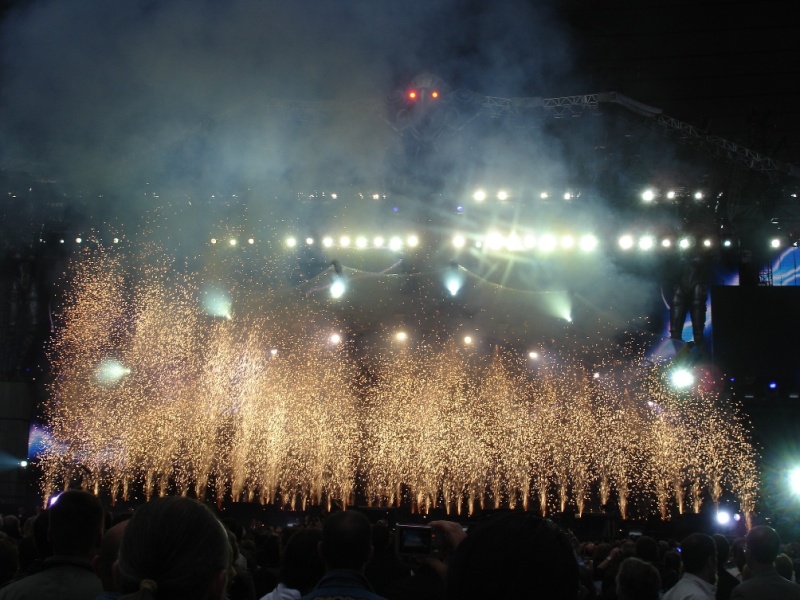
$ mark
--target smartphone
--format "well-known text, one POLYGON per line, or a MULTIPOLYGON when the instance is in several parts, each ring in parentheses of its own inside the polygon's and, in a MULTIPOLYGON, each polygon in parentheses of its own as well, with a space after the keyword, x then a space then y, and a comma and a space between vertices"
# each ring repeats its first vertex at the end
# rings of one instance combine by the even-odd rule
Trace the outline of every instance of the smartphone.
POLYGON ((402 525, 398 524, 396 528, 395 537, 395 552, 400 557, 422 557, 426 556, 437 557, 441 557, 443 552, 442 540, 440 534, 429 527, 424 525, 402 525))

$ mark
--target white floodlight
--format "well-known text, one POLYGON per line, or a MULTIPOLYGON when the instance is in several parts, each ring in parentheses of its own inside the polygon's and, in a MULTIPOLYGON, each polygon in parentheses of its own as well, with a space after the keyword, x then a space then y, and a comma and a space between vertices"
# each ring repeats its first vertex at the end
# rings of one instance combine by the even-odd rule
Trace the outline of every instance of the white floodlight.
POLYGON ((630 235, 627 234, 620 237, 618 241, 620 247, 624 250, 628 250, 632 248, 634 244, 634 238, 630 235))

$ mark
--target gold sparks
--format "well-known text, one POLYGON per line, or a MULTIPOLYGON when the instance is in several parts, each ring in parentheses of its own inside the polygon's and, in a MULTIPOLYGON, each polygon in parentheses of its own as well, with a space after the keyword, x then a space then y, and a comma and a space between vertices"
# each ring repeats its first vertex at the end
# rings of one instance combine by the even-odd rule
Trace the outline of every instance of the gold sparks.
POLYGON ((246 286, 175 268, 165 256, 151 249, 132 264, 102 247, 85 252, 73 265, 70 290, 51 349, 54 379, 45 412, 52 439, 41 461, 45 497, 77 480, 85 487, 107 493, 114 499, 172 493, 279 504, 295 509, 317 504, 365 502, 374 506, 408 505, 423 513, 436 506, 458 514, 504 506, 547 513, 617 505, 622 517, 654 511, 662 517, 699 509, 705 499, 719 504, 723 497, 734 497, 748 520, 755 507, 757 487, 756 455, 738 407, 703 387, 679 392, 670 387, 663 369, 644 360, 642 350, 623 349, 624 357, 591 361, 543 351, 534 361, 524 354, 500 351, 485 355, 452 339, 420 336, 375 352, 356 352, 344 336, 330 336, 343 330, 320 300, 277 286, 253 291, 251 279, 246 286), (211 283, 230 296, 224 315, 204 313, 202 297, 211 283))

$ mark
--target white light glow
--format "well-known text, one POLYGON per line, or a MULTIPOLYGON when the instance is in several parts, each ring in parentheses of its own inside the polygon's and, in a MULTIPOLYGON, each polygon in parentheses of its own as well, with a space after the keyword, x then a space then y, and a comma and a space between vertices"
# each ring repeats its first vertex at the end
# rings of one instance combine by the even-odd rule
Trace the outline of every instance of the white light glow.
POLYGON ((333 238, 329 237, 325 237, 324 239, 323 237, 322 243, 324 247, 329 248, 333 246, 334 242, 333 238))
POLYGON ((248 240, 248 244, 253 245, 254 243, 254 238, 249 238, 248 240))
POLYGON ((464 338, 464 343, 467 345, 471 345, 473 341, 472 337, 468 335, 467 334, 464 338))
POLYGON ((229 240, 229 245, 233 247, 235 247, 237 244, 237 240, 234 238, 233 238, 229 240))
POLYGON ((539 357, 539 356, 538 352, 534 351, 530 351, 528 354, 529 358, 533 360, 537 360, 539 357))
POLYGON ((389 248, 394 251, 398 251, 398 250, 402 249, 403 244, 402 239, 396 236, 390 239, 389 244, 389 248))
POLYGON ((652 189, 648 189, 643 192, 641 196, 643 201, 646 202, 652 202, 655 198, 655 193, 652 189))
POLYGON ((341 342, 341 338, 340 334, 336 333, 333 333, 329 338, 330 343, 335 345, 340 343, 341 342))
POLYGON ((337 299, 343 296, 346 290, 346 286, 343 280, 338 278, 330 285, 330 291, 331 297, 337 299))
POLYGON ((368 241, 366 237, 360 236, 356 238, 356 242, 355 243, 358 248, 366 248, 368 244, 368 241))
POLYGON ((679 242, 679 247, 682 249, 688 249, 691 245, 691 240, 688 238, 682 238, 679 242))
POLYGON ((409 235, 406 240, 407 245, 410 247, 417 247, 419 244, 419 240, 418 236, 414 235, 409 235))
POLYGON ((579 244, 581 250, 586 251, 592 251, 597 248, 598 243, 598 239, 593 235, 589 234, 581 237, 579 244))
POLYGON ((695 379, 693 374, 689 371, 685 369, 676 369, 671 375, 671 380, 673 384, 678 388, 685 388, 689 387, 694 384, 695 379))
POLYGON ((562 248, 567 249, 572 249, 575 245, 575 241, 573 237, 569 235, 566 235, 561 237, 560 243, 562 248))
POLYGON ((541 251, 546 252, 550 252, 554 250, 557 245, 557 239, 554 235, 550 234, 546 234, 541 236, 539 240, 538 247, 541 251))
POLYGON ((623 250, 627 250, 632 248, 634 244, 634 238, 630 235, 624 235, 619 238, 619 245, 623 250))
POLYGON ((131 373, 131 370, 115 360, 111 359, 107 359, 100 364, 96 370, 95 374, 98 381, 101 385, 109 385, 115 383, 127 375, 131 373))
POLYGON ((478 202, 483 202, 486 198, 486 192, 483 190, 476 190, 473 194, 473 199, 478 202))
POLYGON ((639 239, 639 246, 640 250, 646 251, 652 249, 654 245, 654 239, 650 236, 644 236, 639 239))
POLYGON ((452 243, 454 247, 458 248, 462 248, 466 245, 466 240, 463 235, 458 234, 460 235, 455 235, 452 240, 452 243))
POLYGON ((398 341, 403 342, 407 340, 408 336, 405 331, 400 331, 396 333, 395 338, 398 341))
POLYGON ((780 246, 780 240, 776 238, 770 241, 770 246, 773 248, 779 248, 780 246))
POLYGON ((385 241, 383 237, 381 236, 376 236, 373 241, 373 243, 376 248, 380 248, 384 246, 385 241))
POLYGON ((345 248, 350 246, 351 240, 349 236, 341 236, 339 240, 339 244, 340 246, 345 248))
POLYGON ((503 190, 499 190, 497 194, 497 199, 503 201, 507 200, 509 196, 507 192, 503 190))
POLYGON ((310 237, 307 237, 305 240, 306 245, 313 245, 314 243, 314 239, 310 237))
POLYGON ((290 237, 286 239, 286 243, 287 247, 293 248, 297 245, 297 241, 295 237, 290 237))

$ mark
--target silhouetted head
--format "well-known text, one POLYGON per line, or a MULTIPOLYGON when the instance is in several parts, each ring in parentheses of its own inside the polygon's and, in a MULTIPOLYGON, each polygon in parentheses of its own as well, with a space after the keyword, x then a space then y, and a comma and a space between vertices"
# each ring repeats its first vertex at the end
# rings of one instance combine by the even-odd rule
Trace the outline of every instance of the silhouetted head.
POLYGON ((166 497, 150 501, 138 509, 128 523, 119 553, 120 588, 123 594, 136 593, 137 597, 204 600, 224 598, 227 571, 231 562, 231 550, 226 529, 210 510, 198 501, 183 497, 166 497))
POLYGON ((766 525, 762 525, 751 528, 746 537, 746 554, 748 564, 752 566, 768 566, 773 564, 780 551, 780 537, 774 529, 766 525))
POLYGON ((322 533, 321 553, 326 565, 327 569, 347 569, 362 570, 371 557, 372 553, 372 539, 371 526, 368 518, 358 511, 348 510, 338 512, 331 515, 324 521, 322 533))
POLYGON ((68 490, 56 497, 51 504, 49 511, 48 537, 52 548, 53 554, 82 557, 93 556, 98 548, 102 539, 105 515, 101 503, 97 497, 83 490, 68 490))
POLYGON ((700 533, 696 533, 690 535, 683 540, 681 544, 681 558, 683 563, 684 571, 697 576, 708 575, 709 568, 711 573, 715 573, 717 556, 716 551, 716 545, 714 541, 710 536, 700 533))
POLYGON ((550 600, 573 600, 577 598, 579 587, 579 570, 576 557, 568 536, 551 521, 527 513, 512 513, 494 516, 472 527, 456 550, 447 573, 446 596, 449 600, 483 600, 487 598, 546 598, 550 600))
POLYGON ((657 569, 652 563, 635 557, 625 559, 620 565, 616 578, 616 591, 618 600, 658 600, 660 596, 661 580, 657 569))
POLYGON ((320 529, 305 528, 298 531, 290 537, 283 551, 279 579, 287 587, 298 590, 304 595, 311 591, 325 572, 325 564, 319 552, 319 545, 322 539, 322 533, 320 529))

